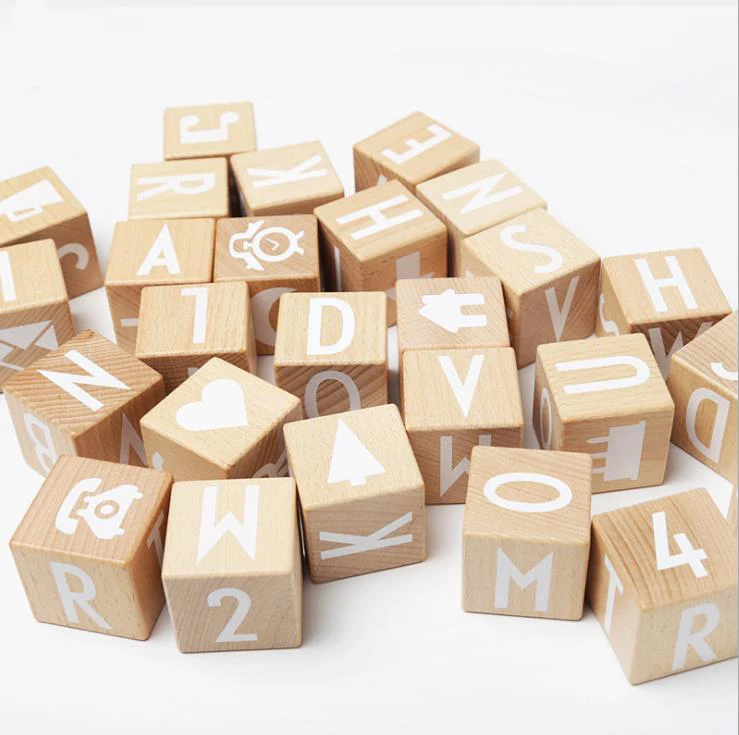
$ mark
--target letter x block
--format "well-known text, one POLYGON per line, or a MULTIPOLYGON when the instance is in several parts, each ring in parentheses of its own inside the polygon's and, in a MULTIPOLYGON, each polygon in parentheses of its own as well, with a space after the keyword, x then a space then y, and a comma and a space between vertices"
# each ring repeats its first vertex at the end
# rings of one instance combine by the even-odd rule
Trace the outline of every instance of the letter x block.
MULTIPOLYGON (((93 332, 85 331, 70 339, 57 349, 49 352, 5 383, 4 390, 9 410, 24 458, 38 473, 47 474, 59 456, 64 454, 146 466, 144 447, 139 431, 140 418, 164 397, 164 385, 161 375, 119 347, 93 332)), ((153 456, 151 466, 159 468, 158 458, 153 456)))
POLYGON ((55 464, 10 542, 11 549, 33 613, 37 621, 141 640, 148 638, 164 604, 160 568, 172 478, 168 473, 87 459, 64 456, 55 464))
POLYGON ((602 626, 630 682, 636 684, 737 656, 737 537, 724 520, 706 489, 697 489, 594 516, 592 524, 592 542, 588 583, 588 600, 602 626))
POLYGON ((467 611, 573 620, 582 618, 590 546, 591 458, 587 455, 565 452, 477 447, 472 451, 469 486, 465 508, 463 540, 463 607, 467 611))
POLYGON ((443 277, 447 272, 447 228, 398 181, 391 181, 317 208, 316 215, 319 221, 324 262, 327 266, 326 279, 330 289, 338 291, 384 291, 388 297, 388 325, 396 324, 396 281, 402 278, 443 277))
POLYGON ((176 483, 173 488, 162 576, 179 649, 183 652, 219 651, 298 647, 302 639, 302 552, 299 538, 295 481, 290 478, 176 483))
POLYGON ((537 356, 533 418, 534 428, 541 448, 592 454, 593 460, 593 493, 661 484, 664 477, 674 414, 674 404, 644 336, 639 334, 544 345, 538 348, 537 356))
POLYGON ((675 403, 676 411, 672 440, 675 444, 713 469, 734 484, 739 483, 737 472, 737 411, 738 383, 737 336, 738 324, 737 313, 733 313, 674 354, 669 369, 668 387, 675 403))
POLYGON ((426 527, 423 482, 397 408, 392 404, 337 415, 305 420, 285 426, 285 438, 292 475, 297 482, 310 575, 314 582, 323 582, 419 562, 426 557, 426 527))

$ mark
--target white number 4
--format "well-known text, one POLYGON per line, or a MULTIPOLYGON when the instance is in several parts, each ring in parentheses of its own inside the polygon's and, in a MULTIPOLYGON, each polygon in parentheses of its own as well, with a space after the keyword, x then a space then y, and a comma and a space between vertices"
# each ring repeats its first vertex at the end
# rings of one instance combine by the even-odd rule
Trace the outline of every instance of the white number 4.
POLYGON ((674 541, 680 549, 680 553, 671 554, 669 546, 666 513, 663 511, 652 513, 652 519, 657 569, 661 571, 685 565, 689 565, 694 575, 699 578, 708 576, 708 572, 701 561, 707 559, 707 555, 703 548, 694 548, 687 536, 683 533, 672 534, 674 541))

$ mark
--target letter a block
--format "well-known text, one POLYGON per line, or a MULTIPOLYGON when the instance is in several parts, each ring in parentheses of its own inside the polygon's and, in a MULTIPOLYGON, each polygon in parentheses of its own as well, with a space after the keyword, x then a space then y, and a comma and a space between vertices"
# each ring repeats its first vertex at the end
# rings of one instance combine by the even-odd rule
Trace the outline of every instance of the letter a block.
POLYGON ((593 460, 593 493, 660 484, 664 478, 674 413, 674 404, 643 335, 625 335, 621 337, 583 340, 539 346, 537 356, 533 418, 534 428, 541 448, 592 454, 593 460))
POLYGON ((564 452, 476 447, 472 452, 469 486, 465 508, 463 539, 463 606, 466 611, 572 620, 582 618, 590 545, 591 459, 588 455, 564 452))
POLYGON ((64 456, 55 464, 10 542, 11 550, 32 611, 37 621, 140 640, 148 638, 164 604, 160 568, 172 478, 168 473, 87 459, 64 456))
POLYGON ((514 351, 509 348, 440 350, 410 350, 404 356, 402 368, 402 401, 404 421, 424 481, 427 503, 462 503, 466 498, 470 451, 477 445, 512 447, 522 447, 524 423, 514 351))
POLYGON ((591 606, 601 624, 630 682, 636 684, 737 656, 737 539, 705 489, 697 489, 594 516, 592 524, 592 541, 587 595, 591 606))
POLYGON ((192 652, 288 648, 300 646, 302 639, 302 555, 298 529, 296 488, 293 478, 233 480, 214 482, 177 482, 173 488, 162 576, 180 652, 192 652))
POLYGON ((672 440, 678 446, 735 484, 739 483, 737 471, 737 413, 738 381, 737 338, 738 320, 735 312, 681 349, 673 356, 669 370, 668 387, 675 403, 676 411, 672 440))
MULTIPOLYGON (((63 454, 145 466, 147 462, 139 429, 140 418, 164 397, 164 383, 159 374, 114 344, 93 332, 86 330, 39 359, 28 368, 5 383, 4 390, 9 410, 23 455, 29 465, 42 474, 47 474, 59 456, 63 454)), ((160 467, 156 456, 151 466, 160 467)))
POLYGON ((323 582, 419 562, 426 557, 426 526, 423 482, 397 408, 392 404, 353 412, 296 422, 285 427, 285 439, 292 474, 297 482, 310 575, 314 582, 323 582))
POLYGON ((702 251, 697 248, 612 257, 603 259, 599 315, 596 332, 599 336, 641 332, 646 336, 664 377, 668 375, 670 359, 674 353, 697 336, 730 313, 731 309, 702 251))
POLYGON ((274 362, 276 385, 299 397, 303 403, 305 416, 311 417, 387 404, 386 296, 381 293, 327 293, 318 295, 290 293, 281 296, 281 314, 278 326, 274 362))

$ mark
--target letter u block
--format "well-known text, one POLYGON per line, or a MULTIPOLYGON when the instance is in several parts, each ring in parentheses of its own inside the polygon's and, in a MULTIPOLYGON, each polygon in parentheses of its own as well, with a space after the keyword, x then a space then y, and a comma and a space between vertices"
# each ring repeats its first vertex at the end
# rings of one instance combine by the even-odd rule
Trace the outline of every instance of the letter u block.
POLYGON ((386 295, 377 293, 288 293, 281 296, 274 360, 276 385, 300 398, 307 418, 386 404, 387 398, 386 295))
POLYGON ((572 620, 582 618, 590 545, 591 457, 578 453, 480 447, 472 449, 469 485, 465 507, 463 539, 463 606, 466 611, 572 620))
POLYGON ((534 429, 541 448, 591 454, 593 461, 593 493, 660 484, 664 479, 674 414, 674 404, 643 334, 583 340, 538 346, 537 355, 533 415, 534 429))
POLYGON ((597 515, 593 519, 590 563, 587 594, 589 602, 630 682, 636 684, 737 656, 737 533, 726 523, 706 489, 696 489, 597 515))

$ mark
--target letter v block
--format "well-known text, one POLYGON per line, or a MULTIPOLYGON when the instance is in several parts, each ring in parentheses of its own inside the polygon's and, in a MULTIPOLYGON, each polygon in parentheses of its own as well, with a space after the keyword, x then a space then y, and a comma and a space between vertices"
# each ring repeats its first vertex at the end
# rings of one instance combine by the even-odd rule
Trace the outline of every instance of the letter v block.
POLYGON ((726 523, 706 489, 696 489, 597 515, 593 518, 590 563, 587 594, 589 602, 630 682, 637 684, 737 656, 737 533, 726 523))
POLYGON ((298 488, 309 570, 313 582, 323 582, 419 562, 426 557, 426 525, 423 482, 397 408, 393 404, 296 422, 285 426, 285 438, 291 470, 298 488))
MULTIPOLYGON (((84 331, 36 361, 24 371, 7 381, 4 388, 9 410, 23 455, 29 465, 42 474, 48 473, 60 455, 65 454, 143 466, 147 465, 143 442, 139 432, 141 417, 164 397, 164 381, 156 371, 129 355, 126 351, 91 331, 84 331)), ((159 458, 154 456, 152 466, 159 467, 159 458)))

